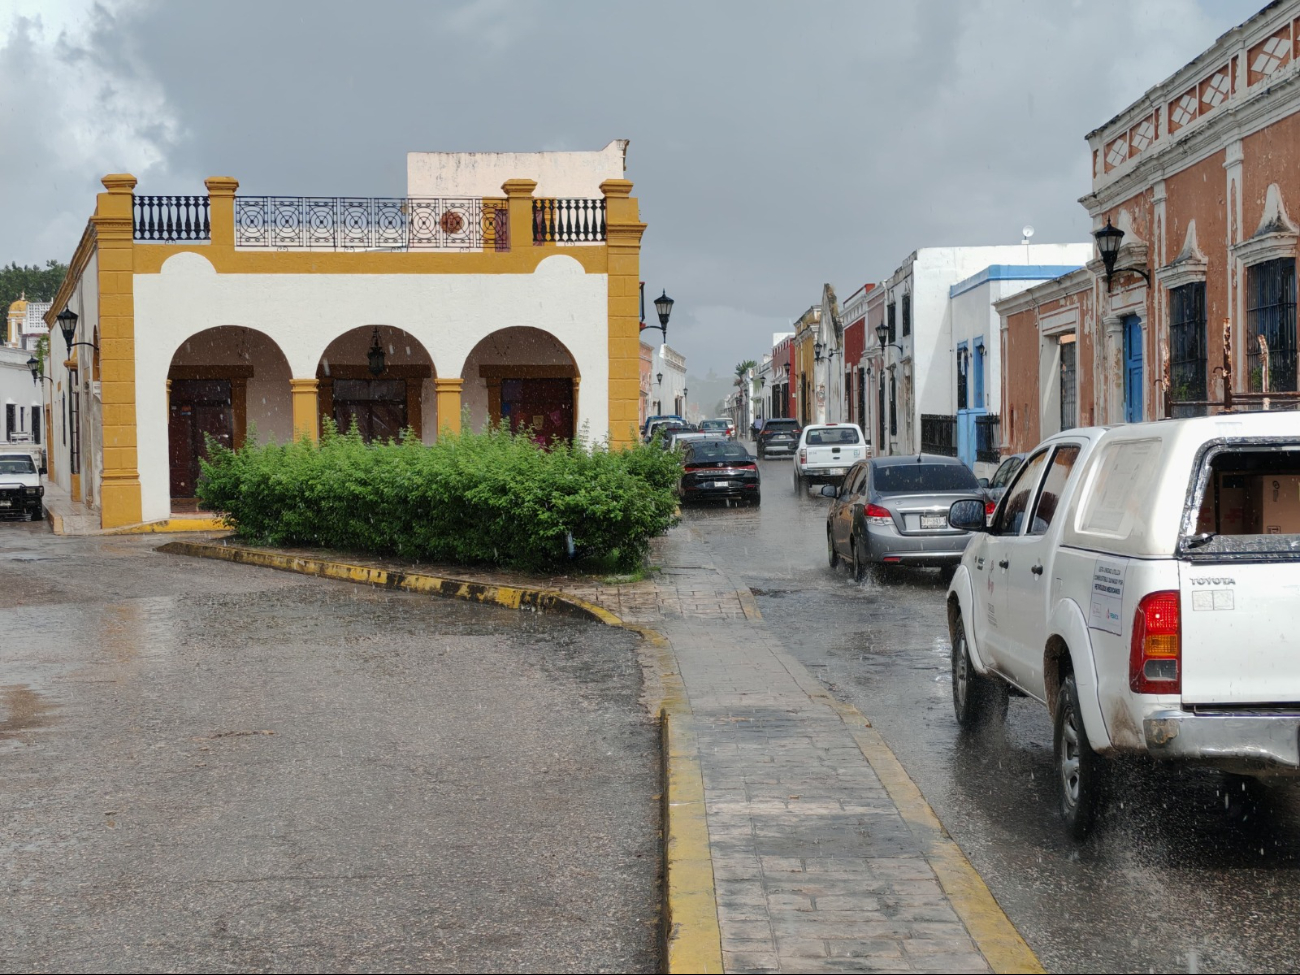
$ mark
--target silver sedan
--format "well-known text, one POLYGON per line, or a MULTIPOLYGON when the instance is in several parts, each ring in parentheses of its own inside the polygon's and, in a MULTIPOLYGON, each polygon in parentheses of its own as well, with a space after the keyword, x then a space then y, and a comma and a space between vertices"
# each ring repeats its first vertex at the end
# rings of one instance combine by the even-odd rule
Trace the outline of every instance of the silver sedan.
POLYGON ((923 454, 874 458, 855 463, 841 485, 826 485, 821 493, 834 499, 827 517, 828 562, 834 568, 842 557, 850 561, 855 579, 863 578, 870 563, 955 568, 972 534, 949 526, 948 512, 954 502, 967 499, 983 502, 983 491, 973 473, 956 458, 923 454))

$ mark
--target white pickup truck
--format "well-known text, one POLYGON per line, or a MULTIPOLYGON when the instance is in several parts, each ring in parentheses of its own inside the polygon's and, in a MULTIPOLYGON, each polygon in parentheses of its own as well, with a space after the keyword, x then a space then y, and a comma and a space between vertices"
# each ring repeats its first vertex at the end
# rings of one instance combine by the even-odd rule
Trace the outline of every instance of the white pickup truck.
POLYGON ((959 724, 966 729, 1005 714, 1009 688, 1044 704, 1052 717, 1061 812, 1070 835, 1080 839, 1090 831, 1099 802, 1106 757, 1129 754, 1206 765, 1255 779, 1300 773, 1300 413, 1251 413, 1067 431, 1048 439, 1029 455, 986 526, 982 505, 967 500, 953 505, 949 522, 974 533, 948 591, 947 606, 952 645, 953 700, 959 724))
POLYGON ((0 517, 22 516, 31 522, 43 517, 43 502, 44 488, 39 479, 45 471, 41 458, 41 448, 28 445, 6 444, 0 446, 0 517))
POLYGON ((849 468, 868 454, 863 432, 858 425, 850 423, 809 424, 803 430, 793 456, 793 487, 796 493, 806 493, 810 483, 841 483, 849 468))

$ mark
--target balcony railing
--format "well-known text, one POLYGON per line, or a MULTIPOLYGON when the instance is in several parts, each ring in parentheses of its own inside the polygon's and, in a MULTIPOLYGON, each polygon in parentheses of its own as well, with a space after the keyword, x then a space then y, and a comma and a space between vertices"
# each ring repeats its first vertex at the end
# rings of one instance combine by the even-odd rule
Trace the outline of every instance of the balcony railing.
POLYGON ((975 422, 976 444, 975 457, 977 462, 983 462, 996 463, 1000 456, 1000 414, 986 414, 976 418, 975 422))
POLYGON ((334 251, 473 251, 509 249, 507 205, 505 199, 259 197, 238 195, 235 199, 235 246, 246 249, 334 251))
POLYGON ((578 244, 603 242, 606 238, 605 199, 599 198, 555 199, 541 198, 533 200, 534 232, 534 244, 578 244))
POLYGON ((137 196, 133 200, 134 240, 154 242, 166 242, 210 240, 209 196, 137 196))
POLYGON ((921 448, 923 452, 957 457, 956 436, 956 416, 921 414, 921 448))

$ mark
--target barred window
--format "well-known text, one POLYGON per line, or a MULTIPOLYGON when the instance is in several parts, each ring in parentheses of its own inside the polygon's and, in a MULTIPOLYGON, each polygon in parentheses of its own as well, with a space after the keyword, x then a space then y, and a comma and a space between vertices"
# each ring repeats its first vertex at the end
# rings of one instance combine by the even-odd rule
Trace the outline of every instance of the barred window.
POLYGON ((1170 397, 1176 417, 1206 415, 1206 406, 1177 407, 1179 403, 1207 399, 1207 345, 1205 294, 1206 286, 1204 281, 1181 286, 1170 291, 1169 331, 1170 335, 1170 397))
POLYGON ((905 293, 902 297, 902 335, 907 336, 911 334, 911 308, 910 293, 905 293))
POLYGON ((1296 358, 1297 351, 1295 258, 1282 258, 1248 267, 1247 294, 1247 361, 1249 389, 1257 393, 1263 390, 1263 358, 1258 339, 1263 336, 1269 349, 1269 389, 1276 392, 1297 390, 1296 358))
POLYGON ((1068 430, 1077 426, 1077 347, 1071 334, 1072 341, 1060 343, 1060 430, 1068 430))
POLYGON ((897 416, 896 383, 895 378, 891 375, 889 382, 889 421, 890 435, 896 437, 898 433, 897 416))
POLYGON ((887 326, 888 340, 891 344, 896 341, 896 304, 891 302, 887 306, 887 326))

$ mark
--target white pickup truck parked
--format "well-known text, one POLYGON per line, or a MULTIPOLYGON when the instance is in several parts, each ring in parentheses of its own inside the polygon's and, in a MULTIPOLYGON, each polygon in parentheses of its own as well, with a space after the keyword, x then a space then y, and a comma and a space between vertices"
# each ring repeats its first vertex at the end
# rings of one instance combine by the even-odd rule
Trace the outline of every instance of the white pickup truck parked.
POLYGON ((1081 839, 1093 826, 1107 757, 1131 754, 1205 765, 1252 778, 1300 774, 1300 413, 1250 413, 1068 431, 1047 440, 1029 455, 986 526, 982 504, 958 501, 950 513, 951 524, 975 532, 948 592, 954 706, 963 729, 1005 714, 1009 687, 1045 705, 1051 715, 1061 811, 1070 835, 1081 839))
POLYGON ((6 444, 0 446, 0 517, 24 516, 29 522, 43 517, 43 502, 44 488, 39 479, 45 470, 41 458, 41 448, 30 445, 6 444))
POLYGON ((851 465, 867 456, 867 448, 863 432, 858 425, 850 423, 809 424, 803 430, 793 456, 793 486, 796 493, 805 493, 811 483, 838 483, 842 481, 851 465))

